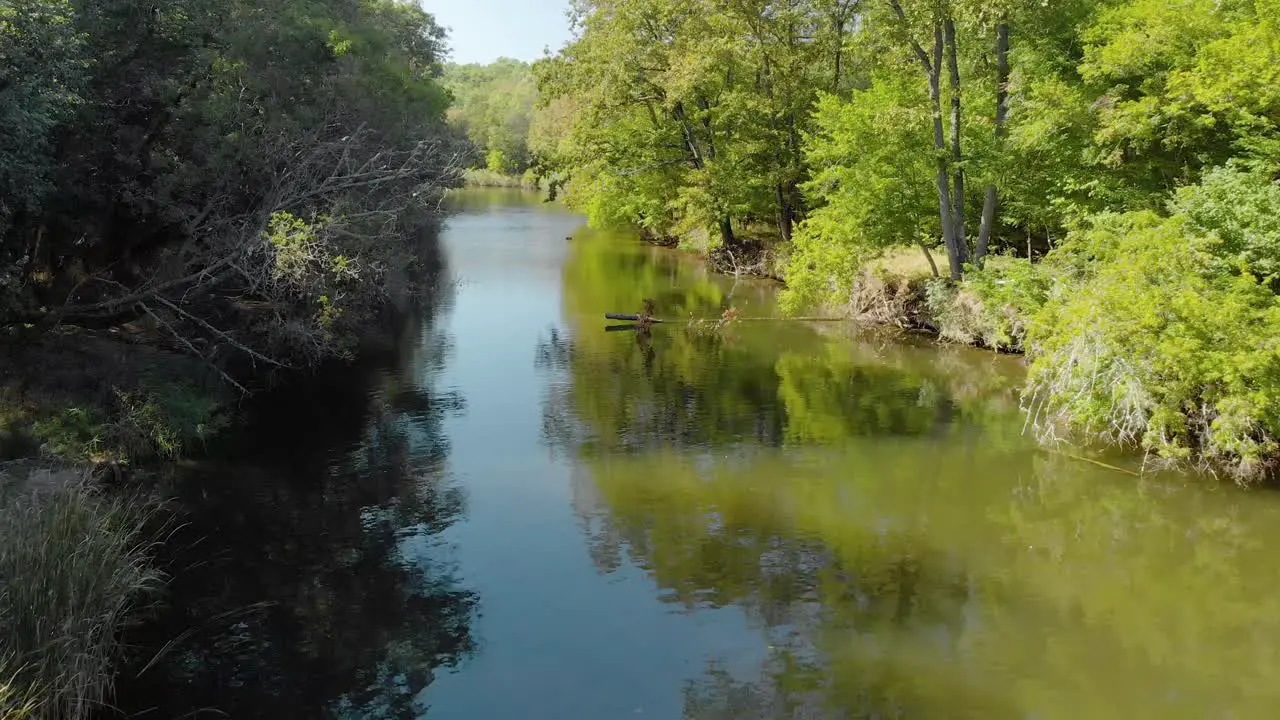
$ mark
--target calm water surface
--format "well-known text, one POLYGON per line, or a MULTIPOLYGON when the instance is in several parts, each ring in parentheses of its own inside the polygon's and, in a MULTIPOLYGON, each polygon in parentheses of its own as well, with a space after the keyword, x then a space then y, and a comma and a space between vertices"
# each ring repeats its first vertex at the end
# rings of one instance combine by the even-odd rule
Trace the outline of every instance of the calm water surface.
POLYGON ((1017 403, 1019 360, 916 340, 793 323, 738 323, 721 332, 693 332, 679 322, 644 333, 606 330, 605 311, 635 312, 651 297, 663 317, 716 317, 730 305, 750 317, 775 313, 771 286, 719 277, 680 255, 583 228, 580 218, 517 192, 467 192, 458 196, 441 240, 451 287, 425 316, 362 365, 273 396, 256 413, 249 444, 233 459, 192 469, 179 494, 193 510, 175 564, 176 611, 143 635, 180 638, 121 695, 126 708, 145 717, 214 707, 234 717, 459 718, 1268 718, 1280 715, 1280 511, 1276 496, 1174 475, 1138 477, 1039 449, 1025 437, 1017 403))

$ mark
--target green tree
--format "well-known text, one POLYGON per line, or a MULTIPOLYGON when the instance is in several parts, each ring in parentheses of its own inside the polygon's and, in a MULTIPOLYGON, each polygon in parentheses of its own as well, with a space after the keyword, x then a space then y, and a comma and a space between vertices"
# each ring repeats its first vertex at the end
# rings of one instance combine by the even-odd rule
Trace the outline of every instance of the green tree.
POLYGON ((442 80, 454 99, 448 113, 449 123, 463 132, 475 148, 475 162, 497 173, 521 173, 533 162, 529 145, 530 126, 537 95, 536 81, 528 64, 503 57, 489 65, 446 65, 442 80))
POLYGON ((0 8, 0 42, 7 58, 0 83, 0 114, 18 130, 0 141, 0 254, 7 274, 0 299, 0 325, 47 328, 61 323, 103 328, 142 318, 174 345, 221 368, 232 362, 279 364, 345 352, 349 335, 382 299, 389 269, 410 266, 415 225, 432 212, 430 201, 454 181, 453 151, 443 122, 449 96, 439 82, 444 34, 431 17, 414 5, 396 0, 274 0, 263 2, 174 0, 151 7, 111 0, 23 1, 0 8))

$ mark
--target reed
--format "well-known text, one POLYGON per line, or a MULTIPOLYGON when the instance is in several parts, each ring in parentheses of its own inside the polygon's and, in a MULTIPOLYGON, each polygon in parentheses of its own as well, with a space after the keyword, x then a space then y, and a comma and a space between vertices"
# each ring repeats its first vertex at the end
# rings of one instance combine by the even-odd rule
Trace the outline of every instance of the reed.
POLYGON ((106 497, 85 480, 17 491, 0 498, 0 643, 0 720, 51 718, 80 720, 107 703, 113 688, 113 674, 121 655, 120 633, 161 585, 161 574, 153 567, 146 529, 154 511, 131 499, 106 497))

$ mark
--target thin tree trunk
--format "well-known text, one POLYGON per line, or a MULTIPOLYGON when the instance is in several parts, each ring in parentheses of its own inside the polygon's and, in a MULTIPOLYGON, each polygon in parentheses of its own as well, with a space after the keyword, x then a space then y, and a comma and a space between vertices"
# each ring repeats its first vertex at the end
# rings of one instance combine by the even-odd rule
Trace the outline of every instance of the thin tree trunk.
POLYGON ((927 74, 929 83, 935 154, 937 166, 937 187, 939 202, 939 214, 944 243, 947 251, 950 273, 953 280, 961 279, 963 272, 963 256, 957 240, 951 206, 950 180, 948 174, 948 160, 941 105, 941 68, 944 45, 943 18, 936 15, 933 24, 933 49, 932 58, 909 33, 909 24, 899 0, 887 0, 888 4, 898 18, 908 35, 911 48, 927 74))
POLYGON ((778 225, 780 234, 783 240, 790 242, 795 221, 794 210, 791 203, 790 195, 783 183, 778 183, 775 187, 776 199, 778 210, 778 225))
POLYGON ((932 276, 935 278, 940 278, 940 273, 936 263, 931 252, 926 244, 922 242, 918 242, 918 244, 925 256, 928 262, 932 272, 932 276))
MULTIPOLYGON (((995 133, 997 152, 1002 147, 1008 108, 1007 97, 1007 86, 1010 72, 1008 58, 1009 43, 1008 24, 1002 20, 997 27, 996 57, 997 65, 997 86, 994 135, 995 133)), ((980 268, 987 254, 998 210, 998 189, 993 181, 986 189, 980 229, 975 256, 975 262, 980 268)))
POLYGON ((961 81, 958 67, 955 24, 952 17, 947 16, 944 21, 947 61, 950 78, 951 114, 950 121, 951 159, 953 178, 952 188, 953 198, 951 205, 954 227, 954 235, 961 263, 967 262, 969 249, 966 229, 963 160, 961 144, 961 81))
POLYGON ((692 129, 687 119, 682 103, 678 101, 674 104, 673 114, 681 126, 687 149, 689 150, 690 155, 690 159, 694 167, 699 170, 704 168, 703 158, 698 146, 692 129))
POLYGON ((951 208, 951 192, 948 171, 948 163, 941 105, 941 78, 940 73, 942 56, 943 36, 941 25, 935 25, 935 46, 934 59, 929 77, 930 95, 936 163, 936 178, 939 201, 939 214, 952 280, 959 280, 963 273, 963 261, 955 232, 956 228, 951 208))

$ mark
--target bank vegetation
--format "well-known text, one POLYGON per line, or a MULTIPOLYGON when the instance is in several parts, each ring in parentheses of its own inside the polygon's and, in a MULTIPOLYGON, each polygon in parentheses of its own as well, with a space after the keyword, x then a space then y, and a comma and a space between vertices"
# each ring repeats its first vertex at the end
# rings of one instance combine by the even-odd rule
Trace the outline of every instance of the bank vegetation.
MULTIPOLYGON (((424 260, 443 191, 460 183, 466 143, 446 122, 451 95, 442 82, 445 33, 417 4, 398 0, 168 0, 151 4, 108 0, 9 0, 0 9, 0 290, 0 462, 22 459, 39 467, 97 467, 99 476, 120 477, 132 465, 196 450, 223 424, 232 399, 270 383, 272 377, 350 355, 368 325, 378 320, 391 298, 411 295, 429 276, 424 260)), ((0 718, 85 717, 108 700, 120 629, 155 583, 140 504, 79 481, 30 486, 28 464, 5 465, 0 500, 0 718)))
POLYGON ((704 251, 723 269, 783 276, 791 309, 820 306, 883 321, 931 327, 949 339, 1028 353, 1031 373, 1023 396, 1033 428, 1047 439, 1126 442, 1162 460, 1205 464, 1246 482, 1269 476, 1280 456, 1280 349, 1276 348, 1280 252, 1280 13, 1277 0, 1068 0, 1063 2, 932 0, 586 0, 574 4, 575 39, 560 52, 533 65, 540 95, 529 129, 530 162, 565 181, 563 197, 598 226, 621 226, 704 251))

